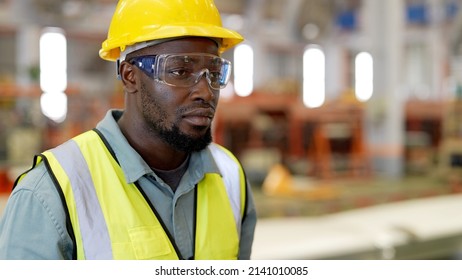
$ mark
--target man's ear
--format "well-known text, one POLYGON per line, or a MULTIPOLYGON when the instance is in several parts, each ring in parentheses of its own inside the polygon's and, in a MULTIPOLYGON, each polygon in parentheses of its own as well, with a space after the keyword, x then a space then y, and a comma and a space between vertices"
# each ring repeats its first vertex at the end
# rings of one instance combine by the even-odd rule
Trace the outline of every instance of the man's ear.
POLYGON ((124 61, 120 63, 119 68, 119 72, 120 78, 125 87, 125 91, 129 93, 133 93, 137 91, 136 83, 137 83, 134 71, 134 66, 126 61, 124 61))

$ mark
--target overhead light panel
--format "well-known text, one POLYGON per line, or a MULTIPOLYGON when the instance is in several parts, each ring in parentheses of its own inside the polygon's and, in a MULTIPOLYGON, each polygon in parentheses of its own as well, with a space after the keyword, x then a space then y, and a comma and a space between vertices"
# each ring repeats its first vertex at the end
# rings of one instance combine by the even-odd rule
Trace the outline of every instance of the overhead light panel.
POLYGON ((362 52, 356 55, 355 62, 355 95, 358 100, 363 102, 368 100, 372 97, 373 91, 373 59, 372 55, 366 52, 362 52))
POLYGON ((309 46, 305 51, 303 55, 303 102, 306 107, 313 108, 319 107, 323 105, 325 101, 325 55, 321 48, 317 46, 309 46))
POLYGON ((254 54, 251 46, 246 44, 241 44, 236 47, 234 51, 234 88, 237 95, 243 97, 248 96, 252 93, 253 89, 254 54))
POLYGON ((54 121, 59 123, 65 120, 67 113, 67 97, 64 92, 67 87, 67 41, 63 30, 59 28, 49 28, 44 29, 40 38, 39 46, 40 48, 40 86, 43 93, 42 94, 40 102, 42 111, 43 114, 54 121))

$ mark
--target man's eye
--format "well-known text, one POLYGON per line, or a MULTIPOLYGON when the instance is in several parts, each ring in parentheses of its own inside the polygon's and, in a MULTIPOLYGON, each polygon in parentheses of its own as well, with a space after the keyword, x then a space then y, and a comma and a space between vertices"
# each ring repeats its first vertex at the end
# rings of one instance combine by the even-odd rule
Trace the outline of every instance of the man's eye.
POLYGON ((174 69, 168 72, 170 73, 170 74, 177 77, 182 78, 180 77, 185 77, 189 76, 189 72, 190 73, 187 69, 174 69))
POLYGON ((210 76, 214 78, 219 79, 221 77, 221 73, 219 72, 210 72, 210 76))

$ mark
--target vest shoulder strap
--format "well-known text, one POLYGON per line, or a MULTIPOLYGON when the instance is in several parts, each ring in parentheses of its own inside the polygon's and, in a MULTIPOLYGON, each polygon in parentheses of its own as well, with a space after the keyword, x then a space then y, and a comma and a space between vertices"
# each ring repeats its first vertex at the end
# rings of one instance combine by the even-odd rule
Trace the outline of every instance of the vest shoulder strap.
POLYGON ((245 174, 241 165, 235 156, 225 148, 217 144, 213 143, 208 147, 214 158, 223 177, 223 179, 232 207, 238 231, 240 233, 241 224, 245 213, 246 197, 246 179, 245 174))
MULTIPOLYGON (((68 205, 75 204, 75 208, 77 212, 78 224, 80 231, 85 238, 81 240, 85 249, 85 254, 87 259, 112 259, 111 240, 108 231, 105 218, 99 202, 89 168, 80 148, 75 139, 71 139, 63 144, 43 154, 51 153, 54 157, 47 157, 54 172, 63 172, 67 175, 68 181, 63 179, 60 183, 61 187, 69 184, 72 191, 72 197, 69 192, 65 197, 68 205)), ((83 134, 82 137, 89 137, 91 133, 97 135, 91 131, 83 134)), ((103 148, 94 144, 94 148, 103 148)), ((62 176, 57 176, 59 178, 67 178, 62 176)))

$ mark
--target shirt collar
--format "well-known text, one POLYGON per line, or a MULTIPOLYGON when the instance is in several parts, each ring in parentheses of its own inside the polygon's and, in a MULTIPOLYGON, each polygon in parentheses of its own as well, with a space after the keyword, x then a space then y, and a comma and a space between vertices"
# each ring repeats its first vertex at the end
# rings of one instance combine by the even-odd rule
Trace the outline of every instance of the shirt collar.
MULTIPOLYGON (((149 166, 133 147, 130 145, 118 126, 117 121, 123 114, 122 110, 113 109, 108 111, 103 119, 97 124, 96 128, 102 133, 113 150, 122 169, 126 179, 127 183, 134 183, 141 177, 148 174, 152 174, 153 172, 149 166)), ((207 148, 199 152, 195 152, 191 154, 188 170, 191 178, 197 182, 202 179, 205 173, 216 173, 221 174, 217 165, 209 149, 207 148)))

